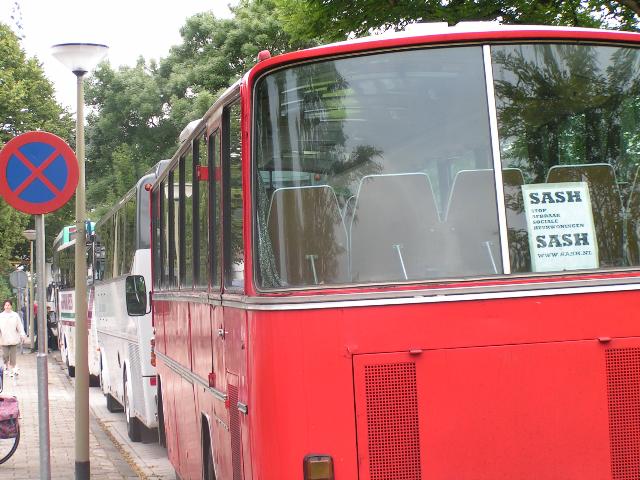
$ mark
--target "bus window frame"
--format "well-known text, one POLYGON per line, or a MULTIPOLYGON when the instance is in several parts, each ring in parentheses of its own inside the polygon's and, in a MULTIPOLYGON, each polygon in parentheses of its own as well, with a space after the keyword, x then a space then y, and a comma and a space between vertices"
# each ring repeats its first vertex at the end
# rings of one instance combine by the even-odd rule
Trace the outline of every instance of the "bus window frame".
POLYGON ((167 259, 168 263, 167 276, 165 285, 168 289, 172 289, 177 286, 176 279, 175 264, 176 260, 175 229, 175 216, 176 212, 174 194, 175 174, 175 165, 168 173, 166 186, 167 188, 168 217, 167 234, 168 257, 167 259))
MULTIPOLYGON (((365 283, 352 282, 332 285, 313 285, 267 288, 261 287, 256 261, 258 257, 257 196, 257 177, 259 173, 255 153, 257 149, 256 121, 257 85, 266 77, 279 71, 308 64, 339 60, 345 58, 382 54, 394 51, 393 47, 376 48, 374 52, 356 51, 343 54, 338 53, 325 57, 297 58, 286 63, 253 70, 247 79, 248 101, 250 112, 242 115, 250 122, 250 140, 247 145, 248 153, 243 149, 243 156, 248 154, 250 210, 250 252, 251 262, 245 266, 252 271, 245 274, 247 292, 264 297, 293 294, 302 296, 324 294, 328 292, 339 292, 343 294, 360 293, 368 295, 372 289, 419 290, 443 289, 468 286, 473 290, 480 283, 491 289, 494 284, 536 283, 543 277, 551 283, 550 288, 557 288, 553 283, 563 281, 568 275, 571 281, 579 282, 588 279, 598 280, 603 275, 634 277, 640 276, 640 266, 631 266, 589 270, 513 273, 511 267, 504 200, 502 162, 499 141, 492 68, 493 64, 490 53, 493 46, 504 44, 526 44, 542 42, 553 44, 573 44, 580 43, 579 35, 570 39, 548 38, 536 31, 535 39, 522 39, 515 33, 508 35, 500 42, 482 37, 482 33, 478 33, 478 38, 465 41, 463 45, 480 47, 482 53, 490 131, 490 138, 492 158, 491 163, 495 181, 494 190, 497 206, 502 272, 495 275, 483 275, 426 279, 411 281, 388 281, 365 283)), ((409 43, 405 50, 447 49, 452 47, 446 43, 434 41, 433 43, 409 43)), ((602 45, 612 46, 616 43, 609 37, 602 45)), ((631 46, 640 49, 640 43, 631 46)), ((590 44, 599 43, 591 39, 590 44)))
POLYGON ((180 157, 177 168, 178 172, 178 260, 178 274, 177 285, 179 289, 189 289, 189 286, 185 284, 186 280, 186 266, 185 262, 186 256, 186 191, 185 184, 186 174, 185 170, 186 164, 186 157, 191 153, 187 150, 180 157))
POLYGON ((231 99, 225 103, 222 109, 220 136, 220 156, 222 179, 221 185, 222 189, 222 207, 221 211, 222 219, 222 292, 232 294, 241 294, 247 292, 247 279, 252 277, 246 275, 247 259, 247 251, 245 247, 246 239, 244 233, 246 210, 245 200, 247 192, 244 179, 246 168, 244 162, 246 146, 242 146, 242 127, 243 107, 242 100, 239 96, 231 99), (230 154, 231 143, 230 110, 237 106, 240 110, 240 126, 239 126, 241 154, 240 162, 241 166, 242 196, 242 242, 243 250, 242 254, 245 268, 243 270, 243 286, 232 286, 232 274, 233 255, 231 250, 232 244, 231 227, 232 229, 231 214, 231 159, 230 154))
POLYGON ((166 242, 167 228, 164 221, 165 217, 165 208, 166 208, 164 199, 166 180, 164 180, 158 184, 158 195, 159 227, 159 237, 158 241, 160 258, 158 263, 158 267, 160 271, 157 277, 158 281, 158 289, 165 289, 167 280, 164 268, 164 259, 168 252, 165 252, 167 246, 166 242))
POLYGON ((200 165, 200 143, 203 134, 200 132, 191 140, 192 192, 191 212, 192 218, 192 276, 192 288, 195 290, 200 290, 203 288, 200 279, 201 274, 200 261, 200 223, 199 219, 200 197, 200 181, 197 175, 197 166, 200 165))
POLYGON ((218 208, 222 217, 222 199, 220 196, 222 191, 218 191, 221 186, 220 182, 216 181, 217 170, 216 161, 216 152, 220 160, 221 156, 221 125, 220 118, 217 118, 215 122, 207 130, 207 165, 209 172, 209 196, 208 217, 209 225, 208 227, 210 260, 208 269, 209 283, 209 290, 215 293, 220 293, 222 289, 222 275, 218 273, 218 269, 222 264, 222 254, 223 250, 216 241, 216 236, 223 234, 223 226, 216 222, 215 214, 218 208))

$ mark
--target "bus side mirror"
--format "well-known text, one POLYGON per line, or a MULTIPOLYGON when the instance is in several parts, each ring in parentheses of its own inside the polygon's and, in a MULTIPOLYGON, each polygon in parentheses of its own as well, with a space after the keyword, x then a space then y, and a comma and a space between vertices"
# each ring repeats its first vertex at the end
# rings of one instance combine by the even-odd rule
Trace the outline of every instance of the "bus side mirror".
POLYGON ((125 279, 126 302, 127 312, 129 316, 141 316, 147 314, 147 294, 145 281, 143 275, 130 275, 125 279))

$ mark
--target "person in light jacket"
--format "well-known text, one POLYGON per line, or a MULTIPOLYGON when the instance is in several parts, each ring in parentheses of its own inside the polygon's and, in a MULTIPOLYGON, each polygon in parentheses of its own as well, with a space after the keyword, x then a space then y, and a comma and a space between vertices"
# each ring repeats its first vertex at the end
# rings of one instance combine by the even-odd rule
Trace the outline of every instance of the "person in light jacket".
POLYGON ((10 300, 5 300, 4 305, 4 310, 0 314, 0 346, 2 346, 2 356, 5 367, 9 371, 9 375, 13 376, 18 374, 16 365, 17 351, 17 345, 22 342, 26 337, 20 317, 16 312, 12 310, 12 304, 10 300))

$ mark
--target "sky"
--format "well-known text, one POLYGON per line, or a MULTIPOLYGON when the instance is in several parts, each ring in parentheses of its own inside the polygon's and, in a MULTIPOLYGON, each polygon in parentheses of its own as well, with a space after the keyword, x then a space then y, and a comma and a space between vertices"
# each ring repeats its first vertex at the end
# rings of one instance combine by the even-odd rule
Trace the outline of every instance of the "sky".
POLYGON ((134 65, 139 57, 159 59, 167 56, 171 46, 181 43, 180 31, 186 19, 196 13, 210 10, 218 17, 231 17, 228 5, 236 5, 238 0, 182 0, 176 1, 134 0, 0 0, 0 22, 7 23, 16 31, 16 19, 22 24, 22 46, 28 57, 37 57, 43 66, 46 75, 54 84, 58 101, 72 112, 76 110, 76 77, 62 64, 51 56, 51 46, 55 44, 76 42, 105 44, 109 47, 107 59, 113 68, 123 65, 134 65), (16 2, 20 8, 16 12, 16 2))

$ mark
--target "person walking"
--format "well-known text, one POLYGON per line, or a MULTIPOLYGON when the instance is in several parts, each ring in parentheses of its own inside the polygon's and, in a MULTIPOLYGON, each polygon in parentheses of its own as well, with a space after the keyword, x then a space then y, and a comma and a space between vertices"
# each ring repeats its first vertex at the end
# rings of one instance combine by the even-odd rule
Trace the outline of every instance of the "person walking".
POLYGON ((9 376, 13 376, 18 374, 16 362, 17 356, 17 345, 25 340, 26 336, 19 316, 16 312, 12 310, 12 304, 10 300, 5 300, 3 307, 4 309, 0 314, 0 345, 2 348, 2 356, 5 367, 9 372, 9 376))

